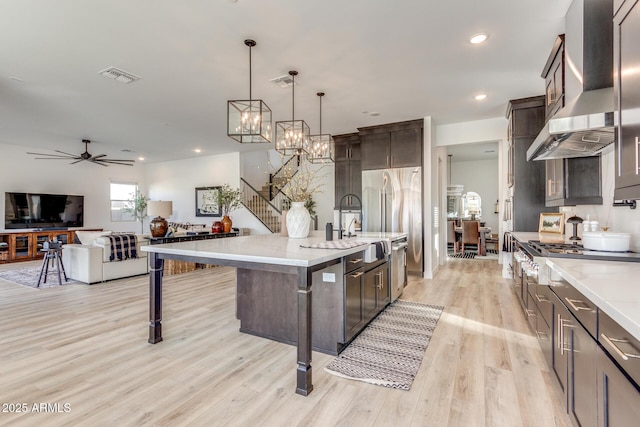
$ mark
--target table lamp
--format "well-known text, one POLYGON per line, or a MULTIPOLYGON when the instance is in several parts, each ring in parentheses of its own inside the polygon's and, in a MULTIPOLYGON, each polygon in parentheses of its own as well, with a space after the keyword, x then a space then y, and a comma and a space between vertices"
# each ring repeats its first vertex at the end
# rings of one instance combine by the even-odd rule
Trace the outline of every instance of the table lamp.
POLYGON ((170 217, 172 213, 172 201, 149 201, 147 205, 147 215, 156 217, 150 222, 150 229, 152 237, 162 237, 166 235, 168 228, 168 223, 164 217, 170 217))

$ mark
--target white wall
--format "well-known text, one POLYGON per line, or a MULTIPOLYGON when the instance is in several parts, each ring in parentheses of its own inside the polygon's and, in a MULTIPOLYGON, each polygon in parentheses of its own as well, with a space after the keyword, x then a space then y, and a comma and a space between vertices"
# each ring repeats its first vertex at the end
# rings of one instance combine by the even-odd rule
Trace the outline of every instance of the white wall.
MULTIPOLYGON (((113 165, 105 167, 87 162, 82 162, 71 165, 67 160, 36 160, 33 155, 25 154, 29 151, 48 152, 48 150, 0 143, 0 212, 4 212, 4 192, 24 192, 83 195, 85 199, 84 216, 84 228, 100 228, 117 231, 140 231, 140 222, 110 222, 110 184, 111 180, 138 183, 142 192, 146 194, 146 183, 145 168, 143 164, 137 163, 133 166, 123 166, 113 165)), ((4 231, 4 220, 0 225, 4 231)))
POLYGON ((240 153, 241 171, 241 176, 252 186, 259 191, 269 180, 269 174, 273 173, 279 169, 282 163, 281 158, 274 149, 265 149, 265 150, 246 152, 240 153))
POLYGON ((508 120, 503 117, 496 118, 442 125, 436 126, 436 137, 437 145, 441 146, 462 144, 506 140, 508 120))
MULTIPOLYGON (((235 153, 152 164, 147 165, 147 179, 149 183, 149 197, 153 200, 172 200, 174 210, 170 220, 177 222, 188 222, 194 224, 206 224, 209 228, 214 221, 219 221, 220 217, 195 217, 195 187, 218 186, 227 183, 234 188, 240 187, 241 169, 244 176, 251 176, 255 179, 263 179, 263 172, 269 170, 267 159, 274 159, 273 153, 264 152, 235 153), (260 161, 264 162, 261 166, 260 161)), ((313 170, 322 168, 322 193, 314 195, 318 217, 319 228, 333 219, 334 183, 334 168, 332 164, 326 166, 312 165, 313 170)), ((249 229, 251 234, 264 234, 269 233, 268 229, 246 209, 240 208, 230 214, 234 227, 249 229)), ((268 174, 264 182, 268 181, 268 174)))
MULTIPOLYGON (((615 167, 614 162, 615 158, 613 146, 609 146, 602 157, 602 171, 603 205, 586 205, 560 208, 567 218, 575 214, 585 220, 587 219, 599 221, 600 227, 607 226, 612 231, 632 233, 630 246, 633 251, 640 252, 640 207, 633 210, 628 207, 613 207, 612 204, 614 191, 615 177, 615 167)), ((565 234, 571 235, 573 231, 573 227, 569 224, 565 224, 565 234)), ((579 226, 579 236, 582 231, 582 226, 579 226)))
POLYGON ((463 185, 465 193, 470 191, 478 193, 482 199, 482 210, 481 221, 486 222, 486 226, 491 227, 492 231, 496 233, 499 228, 499 215, 494 212, 495 203, 499 198, 499 182, 498 159, 469 161, 451 162, 451 177, 453 183, 463 185))
POLYGON ((424 117, 423 148, 424 151, 423 156, 423 216, 424 224, 423 228, 424 232, 423 252, 424 260, 424 278, 432 279, 439 266, 438 259, 439 255, 440 239, 439 219, 440 205, 438 198, 438 166, 437 149, 435 141, 436 127, 431 117, 424 117))
MULTIPOLYGON (((221 217, 196 217, 195 187, 220 186, 227 183, 233 188, 240 188, 240 152, 229 154, 210 156, 151 164, 147 165, 147 180, 149 184, 148 193, 150 200, 169 200, 173 202, 173 213, 169 220, 173 222, 188 222, 192 224, 205 224, 209 229, 214 221, 219 221, 221 217)), ((249 229, 251 234, 265 234, 270 232, 248 211, 243 207, 229 214, 233 222, 233 227, 249 229)))

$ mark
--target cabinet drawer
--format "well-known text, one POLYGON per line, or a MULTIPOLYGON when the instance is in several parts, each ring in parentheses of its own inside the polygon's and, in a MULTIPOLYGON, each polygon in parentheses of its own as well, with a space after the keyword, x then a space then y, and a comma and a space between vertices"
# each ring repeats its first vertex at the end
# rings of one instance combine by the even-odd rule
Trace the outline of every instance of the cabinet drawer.
POLYGON ((354 270, 364 266, 364 252, 363 251, 352 254, 345 256, 345 273, 348 273, 354 270))
POLYGON ((599 330, 598 341, 609 354, 625 371, 635 382, 637 386, 640 385, 640 342, 606 314, 600 310, 598 314, 599 330))
POLYGON ((545 285, 537 285, 533 287, 533 296, 536 304, 539 310, 539 314, 547 324, 547 325, 551 325, 552 321, 552 316, 553 304, 552 304, 549 286, 545 285))
POLYGON ((595 304, 590 301, 585 297, 576 289, 567 282, 563 280, 559 281, 552 281, 551 290, 557 295, 560 300, 589 333, 592 337, 597 338, 597 309, 595 304))

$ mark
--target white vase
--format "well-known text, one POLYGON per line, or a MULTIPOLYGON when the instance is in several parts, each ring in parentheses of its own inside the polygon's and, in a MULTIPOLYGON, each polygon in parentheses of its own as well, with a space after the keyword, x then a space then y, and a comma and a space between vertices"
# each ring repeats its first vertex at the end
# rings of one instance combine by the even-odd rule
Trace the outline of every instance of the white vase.
POLYGON ((286 226, 289 237, 294 239, 299 238, 306 238, 310 231, 310 226, 311 218, 309 213, 305 206, 305 202, 292 202, 290 210, 286 213, 286 226))

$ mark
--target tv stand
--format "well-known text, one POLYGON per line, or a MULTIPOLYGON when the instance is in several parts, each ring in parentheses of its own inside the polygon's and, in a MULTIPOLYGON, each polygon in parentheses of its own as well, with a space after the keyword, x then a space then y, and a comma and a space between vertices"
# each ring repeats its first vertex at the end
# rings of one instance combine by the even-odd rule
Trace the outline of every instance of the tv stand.
MULTIPOLYGON (((0 263, 37 260, 43 257, 42 247, 45 242, 52 240, 56 240, 63 244, 73 243, 75 239, 75 230, 66 230, 56 229, 54 230, 41 230, 27 231, 23 230, 17 231, 4 231, 0 232, 0 263)), ((82 229, 89 231, 102 231, 102 229, 82 229)))

